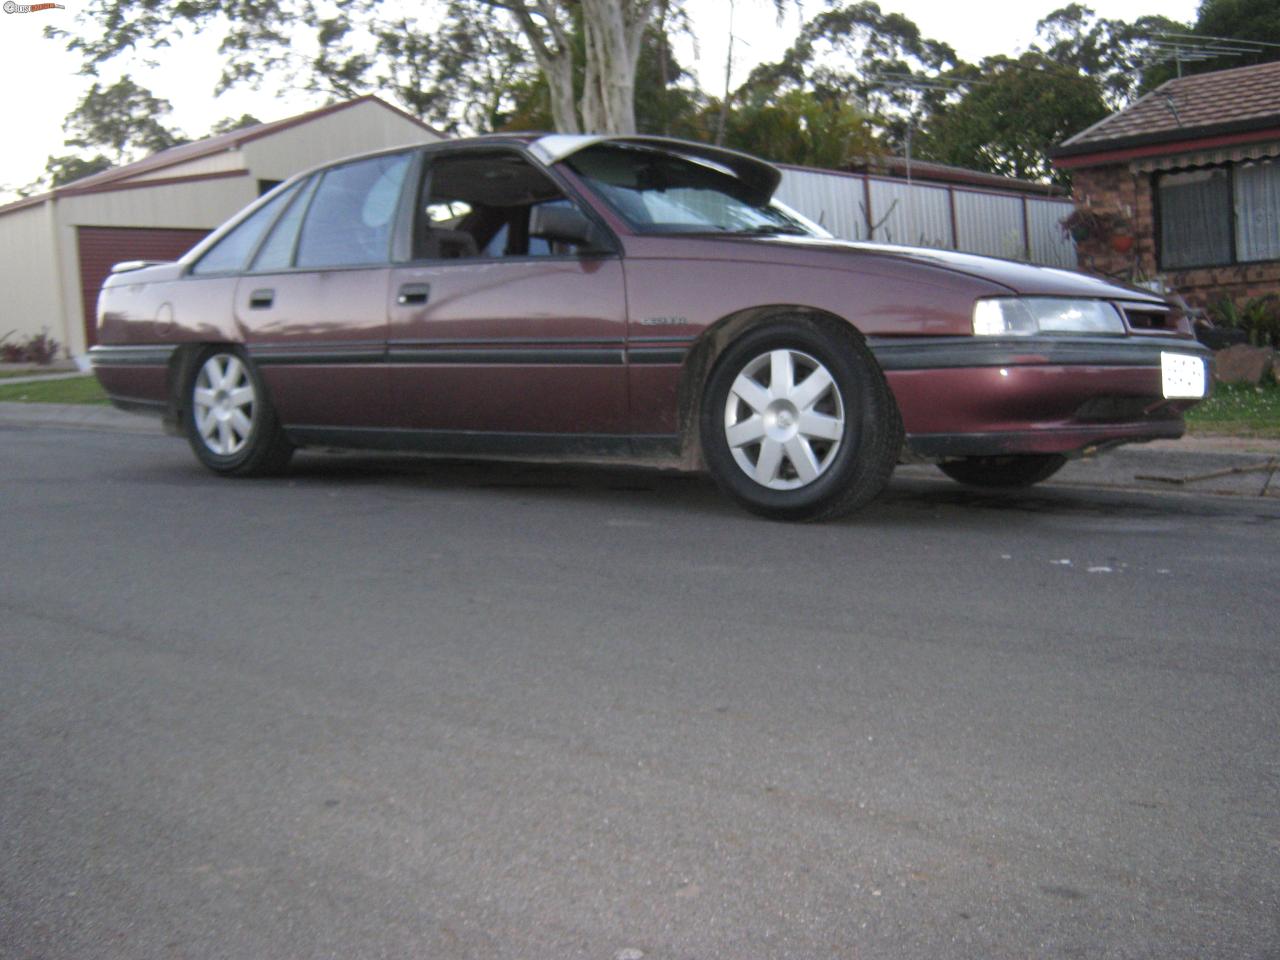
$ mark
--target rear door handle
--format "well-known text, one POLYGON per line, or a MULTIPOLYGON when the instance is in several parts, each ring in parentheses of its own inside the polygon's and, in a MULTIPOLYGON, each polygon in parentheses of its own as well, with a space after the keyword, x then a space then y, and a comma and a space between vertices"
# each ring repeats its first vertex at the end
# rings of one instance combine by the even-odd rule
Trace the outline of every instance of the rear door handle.
POLYGON ((399 291, 397 301, 401 305, 418 305, 427 303, 430 296, 430 283, 412 283, 402 285, 399 291))
POLYGON ((250 295, 249 302, 250 309, 267 309, 272 307, 274 299, 274 291, 270 289, 261 289, 253 291, 250 295))

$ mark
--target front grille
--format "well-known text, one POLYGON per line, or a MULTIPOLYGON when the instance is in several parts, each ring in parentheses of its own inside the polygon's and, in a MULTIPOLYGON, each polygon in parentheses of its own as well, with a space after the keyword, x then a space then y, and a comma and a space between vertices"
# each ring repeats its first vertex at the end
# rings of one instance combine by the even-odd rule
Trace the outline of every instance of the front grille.
POLYGON ((1122 303, 1117 305, 1120 309, 1131 332, 1135 333, 1170 334, 1179 330, 1178 316, 1170 308, 1144 304, 1128 304, 1122 303))

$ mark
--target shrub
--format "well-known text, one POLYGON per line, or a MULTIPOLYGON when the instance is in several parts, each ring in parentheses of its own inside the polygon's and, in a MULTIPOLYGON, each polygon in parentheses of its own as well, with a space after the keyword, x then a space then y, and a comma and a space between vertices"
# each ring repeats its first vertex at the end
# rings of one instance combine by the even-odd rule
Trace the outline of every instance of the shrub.
POLYGON ((1248 335, 1250 343, 1255 346, 1268 346, 1280 348, 1280 296, 1273 293, 1251 298, 1240 305, 1224 295, 1210 305, 1209 310, 1215 324, 1224 327, 1242 330, 1248 335))
POLYGON ((33 335, 24 341, 8 342, 14 331, 10 331, 0 338, 0 361, 12 363, 30 363, 48 366, 57 357, 60 347, 59 342, 50 337, 47 328, 40 333, 33 335))

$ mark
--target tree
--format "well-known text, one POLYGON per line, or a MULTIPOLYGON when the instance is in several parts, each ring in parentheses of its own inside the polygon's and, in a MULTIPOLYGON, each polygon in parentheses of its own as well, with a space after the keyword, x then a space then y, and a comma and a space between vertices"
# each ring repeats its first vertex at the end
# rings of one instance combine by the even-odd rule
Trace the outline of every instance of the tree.
POLYGON ((902 14, 882 12, 877 3, 866 0, 823 12, 804 25, 797 40, 778 63, 760 65, 753 71, 740 95, 746 101, 761 90, 774 97, 792 90, 809 90, 824 102, 844 101, 861 106, 880 135, 900 150, 914 118, 930 115, 943 107, 947 94, 922 84, 962 69, 963 63, 948 44, 924 37, 916 24, 902 14))
MULTIPOLYGON (((1264 44, 1256 48, 1258 52, 1181 63, 1165 63, 1152 72, 1144 89, 1150 89, 1178 75, 1179 70, 1185 75, 1214 71, 1280 60, 1280 5, 1274 0, 1202 0, 1194 27, 1177 32, 1212 38, 1222 38, 1264 44)), ((1194 36, 1182 38, 1182 42, 1195 43, 1194 36)))
POLYGON ((1245 41, 1257 41, 1274 45, 1263 49, 1258 53, 1234 60, 1232 65, 1243 65, 1280 60, 1280 6, 1273 0, 1202 0, 1195 26, 1195 32, 1202 35, 1229 38, 1245 41))
MULTIPOLYGON (((293 0, 267 5, 236 0, 186 0, 174 5, 146 0, 91 0, 83 19, 99 30, 78 35, 49 30, 82 56, 86 73, 123 54, 167 46, 188 26, 225 28, 220 50, 228 58, 217 89, 289 75, 294 83, 342 98, 375 89, 389 89, 408 109, 447 128, 488 129, 502 116, 506 92, 528 85, 530 64, 536 64, 546 84, 555 128, 561 131, 635 132, 636 126, 634 95, 641 43, 659 8, 679 6, 674 0, 504 0, 438 0, 435 11, 443 15, 420 21, 402 8, 392 9, 378 0, 293 0), (294 23, 310 29, 305 41, 295 35, 294 23)), ((788 0, 772 0, 779 9, 788 0)))
POLYGON ((790 90, 778 96, 746 103, 728 115, 726 145, 776 162, 839 169, 856 160, 879 155, 884 152, 867 117, 845 98, 823 98, 808 90, 790 90))
POLYGON ((958 103, 935 116, 921 136, 918 151, 923 158, 1021 179, 1067 182, 1065 175, 1050 164, 1047 153, 1054 145, 1105 117, 1110 112, 1097 81, 1034 51, 1015 59, 1001 56, 984 60, 979 69, 980 79, 971 84, 958 103))
POLYGON ((165 125, 160 118, 171 114, 171 105, 125 77, 108 87, 94 82, 66 119, 63 129, 69 134, 65 145, 85 149, 102 149, 109 152, 114 163, 121 163, 130 155, 153 153, 186 142, 183 137, 165 125))
POLYGON ((112 162, 100 153, 89 158, 73 155, 67 155, 58 157, 50 156, 47 162, 44 175, 32 186, 31 192, 59 187, 111 168, 112 162))
POLYGON ((1159 35, 1185 33, 1190 29, 1188 25, 1157 15, 1140 17, 1132 22, 1099 17, 1093 9, 1080 3, 1072 3, 1049 14, 1036 25, 1041 42, 1036 49, 1051 61, 1076 70, 1095 81, 1108 105, 1114 110, 1122 108, 1137 94, 1150 89, 1151 78, 1162 75, 1159 66, 1153 64, 1151 44, 1159 35))
POLYGON ((260 125, 262 121, 247 113, 238 118, 227 117, 215 123, 211 129, 210 135, 215 136, 260 125))

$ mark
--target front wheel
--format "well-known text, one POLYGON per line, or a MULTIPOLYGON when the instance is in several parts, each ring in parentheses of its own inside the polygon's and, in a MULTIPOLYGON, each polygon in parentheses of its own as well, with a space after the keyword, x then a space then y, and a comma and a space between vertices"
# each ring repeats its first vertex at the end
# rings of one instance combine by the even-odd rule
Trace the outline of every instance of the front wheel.
POLYGON ((207 467, 217 473, 230 476, 260 476, 278 472, 286 466, 294 450, 280 426, 257 371, 242 351, 232 347, 215 347, 204 350, 196 359, 193 373, 187 386, 184 422, 186 436, 197 458, 207 467))
POLYGON ((1028 487, 1047 479, 1059 471, 1067 463, 1067 458, 1057 454, 1028 454, 1000 456, 972 457, 940 463, 938 467, 944 474, 961 483, 978 487, 1012 489, 1028 487))
POLYGON ((701 408, 700 431, 704 457, 717 483, 747 509, 772 519, 806 521, 831 519, 864 505, 882 491, 897 461, 904 433, 894 399, 871 352, 853 330, 803 316, 775 321, 747 332, 724 351, 707 380, 701 408))

